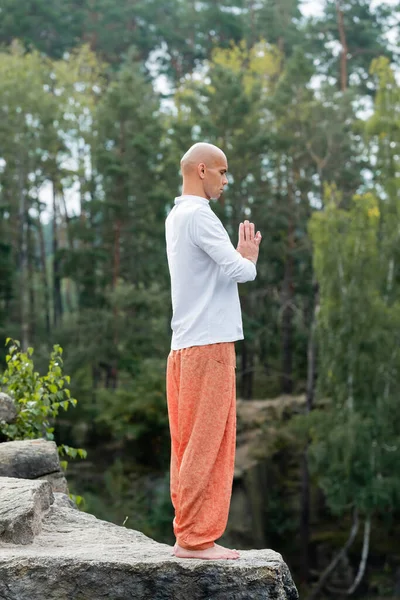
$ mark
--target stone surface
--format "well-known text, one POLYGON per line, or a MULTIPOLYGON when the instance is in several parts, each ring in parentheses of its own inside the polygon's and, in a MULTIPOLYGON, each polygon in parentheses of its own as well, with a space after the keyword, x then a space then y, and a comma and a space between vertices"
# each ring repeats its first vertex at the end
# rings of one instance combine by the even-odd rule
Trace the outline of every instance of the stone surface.
MULTIPOLYGON (((283 445, 282 440, 284 425, 292 416, 306 411, 306 395, 293 396, 282 395, 273 399, 259 400, 245 400, 237 399, 237 441, 233 487, 228 524, 221 543, 228 546, 246 548, 265 548, 271 535, 271 522, 284 523, 286 519, 300 519, 301 474, 300 467, 302 458, 298 445, 287 438, 283 445), (284 502, 280 503, 279 498, 284 498, 284 502)), ((280 550, 291 555, 292 549, 290 535, 282 536, 280 550)))
POLYGON ((69 493, 68 486, 66 479, 62 471, 55 473, 51 473, 37 478, 37 480, 48 480, 51 485, 54 493, 60 493, 67 494, 69 493))
MULTIPOLYGON (((174 558, 171 547, 158 543, 135 531, 96 519, 69 506, 64 495, 57 494, 50 510, 42 509, 43 526, 30 545, 5 544, 0 542, 0 598, 6 600, 99 600, 103 598, 116 600, 298 600, 298 595, 289 571, 281 556, 272 550, 242 551, 239 561, 217 561, 183 560, 174 558)), ((26 485, 37 486, 37 482, 29 481, 26 485)), ((53 499, 48 487, 48 501, 53 499)))
POLYGON ((17 411, 14 403, 11 397, 4 393, 0 392, 0 422, 3 421, 6 423, 13 423, 15 420, 17 415, 17 411))
POLYGON ((28 544, 32 542, 35 536, 40 532, 44 515, 54 500, 50 483, 43 481, 32 481, 10 478, 0 478, 0 542, 9 542, 17 544, 28 544))
POLYGON ((75 510, 78 510, 78 508, 74 501, 67 494, 63 493, 54 493, 54 505, 60 508, 71 508, 75 510))
POLYGON ((0 443, 0 477, 9 477, 25 479, 47 479, 51 484, 54 492, 68 493, 67 482, 61 469, 57 447, 55 442, 42 439, 36 439, 34 440, 13 441, 0 443))

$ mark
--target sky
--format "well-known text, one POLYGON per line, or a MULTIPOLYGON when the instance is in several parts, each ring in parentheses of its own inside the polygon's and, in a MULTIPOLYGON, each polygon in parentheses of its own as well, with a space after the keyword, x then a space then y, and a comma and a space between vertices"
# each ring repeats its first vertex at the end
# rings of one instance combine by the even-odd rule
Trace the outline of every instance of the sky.
MULTIPOLYGON (((322 8, 324 4, 324 0, 303 0, 301 8, 302 12, 306 16, 319 16, 323 13, 322 8)), ((396 4, 399 0, 373 0, 371 4, 373 8, 378 5, 387 4, 392 5, 396 4)))
POLYGON ((322 14, 323 0, 303 0, 301 7, 301 9, 302 13, 306 16, 319 16, 322 14))

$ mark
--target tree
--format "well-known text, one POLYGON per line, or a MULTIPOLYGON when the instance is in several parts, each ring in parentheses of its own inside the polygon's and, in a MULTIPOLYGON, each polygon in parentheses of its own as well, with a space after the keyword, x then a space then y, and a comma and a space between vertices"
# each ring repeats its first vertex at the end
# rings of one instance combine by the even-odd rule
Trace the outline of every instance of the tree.
POLYGON ((262 39, 266 39, 271 44, 275 45, 280 51, 282 58, 291 56, 296 46, 302 45, 303 41, 303 34, 301 22, 302 16, 298 0, 264 0, 255 2, 254 0, 247 0, 245 4, 246 6, 246 17, 244 20, 245 32, 245 36, 250 42, 250 46, 262 39))
MULTIPOLYGON (((359 518, 364 520, 364 538, 362 556, 358 573, 348 593, 353 593, 362 579, 367 559, 371 527, 375 518, 400 507, 400 485, 393 475, 400 464, 400 413, 398 406, 400 307, 398 296, 389 295, 388 266, 398 243, 392 235, 390 241, 379 236, 381 228, 386 229, 387 214, 380 212, 377 198, 371 193, 355 197, 350 210, 340 209, 340 194, 332 188, 326 192, 331 199, 323 213, 313 215, 310 227, 315 250, 314 263, 320 290, 320 304, 318 337, 320 350, 320 365, 318 385, 319 396, 329 398, 329 406, 324 410, 313 411, 309 417, 312 442, 309 449, 311 470, 317 475, 330 509, 336 515, 353 513, 353 527, 346 549, 355 536, 359 518)), ((335 558, 309 597, 314 598, 318 595, 337 562, 335 558)))
MULTIPOLYGON (((86 243, 74 253, 69 252, 68 273, 74 276, 79 292, 79 321, 89 333, 94 315, 103 322, 103 337, 108 343, 95 345, 88 361, 92 366, 93 381, 96 388, 99 377, 99 366, 106 371, 106 387, 116 387, 118 371, 125 368, 124 350, 128 339, 134 349, 139 343, 143 326, 146 332, 146 319, 140 322, 135 320, 136 310, 132 310, 128 325, 120 315, 121 308, 117 299, 120 288, 131 285, 134 292, 143 288, 149 291, 148 319, 151 319, 150 289, 155 279, 160 282, 159 290, 165 287, 166 269, 163 250, 164 246, 163 220, 165 215, 165 201, 157 186, 160 155, 156 151, 160 144, 162 131, 158 115, 158 105, 151 87, 138 65, 131 58, 110 83, 96 109, 94 127, 97 133, 93 147, 92 164, 96 187, 91 200, 85 203, 86 225, 86 243)), ((130 369, 135 372, 136 365, 131 352, 130 369)), ((152 344, 148 338, 148 348, 152 344)))
POLYGON ((30 322, 34 315, 30 315, 29 298, 33 283, 30 273, 30 248, 34 253, 34 245, 29 243, 30 228, 34 227, 33 201, 31 190, 39 188, 46 177, 46 160, 52 153, 52 148, 59 143, 54 123, 57 118, 57 102, 46 89, 49 82, 49 67, 45 60, 36 52, 24 55, 22 48, 18 44, 14 44, 10 52, 0 54, 0 68, 2 83, 0 94, 0 108, 2 115, 0 126, 0 155, 5 164, 0 176, 1 203, 6 217, 3 226, 8 235, 4 240, 12 244, 12 260, 17 269, 20 297, 15 300, 13 307, 9 306, 10 310, 18 311, 21 325, 21 342, 23 351, 27 349, 30 337, 30 322), (14 233, 18 229, 18 236, 14 233))
POLYGON ((36 49, 52 57, 61 58, 65 52, 69 50, 77 44, 82 35, 82 31, 84 14, 81 0, 55 0, 50 3, 45 0, 22 0, 18 2, 11 0, 0 0, 0 12, 2 16, 0 23, 0 45, 8 46, 15 39, 20 39, 27 49, 36 49))
MULTIPOLYGON (((63 374, 62 348, 58 344, 54 346, 50 357, 47 374, 41 376, 34 369, 34 364, 32 359, 33 351, 31 346, 26 353, 21 352, 19 341, 7 338, 8 352, 6 359, 7 368, 0 378, 0 385, 6 389, 14 401, 17 409, 16 421, 12 423, 2 423, 0 427, 0 433, 10 440, 33 439, 40 437, 54 441, 54 421, 61 409, 67 411, 70 406, 76 406, 77 400, 71 397, 69 386, 71 377, 63 374)), ((61 444, 58 449, 60 455, 85 458, 87 454, 85 450, 72 448, 61 444)), ((68 463, 64 462, 64 467, 68 463)))
POLYGON ((310 21, 307 36, 310 42, 309 50, 315 57, 315 62, 318 72, 329 78, 333 78, 337 83, 338 90, 345 91, 350 86, 355 86, 364 93, 371 93, 373 89, 369 77, 369 66, 373 58, 382 55, 389 57, 393 55, 385 35, 390 27, 392 19, 392 8, 383 4, 372 8, 370 0, 326 0, 323 15, 310 21), (335 51, 340 48, 339 54, 335 51))

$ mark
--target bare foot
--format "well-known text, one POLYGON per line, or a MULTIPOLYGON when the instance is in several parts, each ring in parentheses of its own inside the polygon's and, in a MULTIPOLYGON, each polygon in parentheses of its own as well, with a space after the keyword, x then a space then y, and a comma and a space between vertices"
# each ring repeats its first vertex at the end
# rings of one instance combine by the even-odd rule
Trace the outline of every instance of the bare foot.
POLYGON ((232 550, 228 549, 216 544, 208 549, 202 550, 187 550, 181 547, 177 544, 175 544, 174 549, 174 553, 176 557, 181 558, 194 558, 206 560, 218 560, 222 559, 233 560, 238 559, 240 555, 236 550, 232 550))
MULTIPOLYGON (((220 549, 221 550, 225 551, 226 549, 222 546, 218 544, 214 543, 214 546, 220 549)), ((235 556, 238 558, 240 557, 240 553, 235 549, 229 551, 232 552, 237 555, 235 556)), ((174 555, 176 555, 176 550, 179 544, 175 543, 172 553, 174 555)))
MULTIPOLYGON (((234 549, 230 551, 236 554, 238 558, 240 557, 240 553, 235 549, 234 549)), ((222 550, 224 550, 226 549, 222 546, 218 544, 214 543, 215 544, 213 545, 222 550)), ((173 548, 172 554, 175 555, 175 552, 178 545, 176 542, 173 548)))

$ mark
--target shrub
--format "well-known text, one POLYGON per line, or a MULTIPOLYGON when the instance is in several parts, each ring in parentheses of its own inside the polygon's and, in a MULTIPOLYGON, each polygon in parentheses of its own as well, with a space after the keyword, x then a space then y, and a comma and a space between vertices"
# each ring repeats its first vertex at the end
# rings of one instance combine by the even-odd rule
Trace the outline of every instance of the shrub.
MULTIPOLYGON (((67 411, 70 405, 75 406, 78 400, 71 398, 69 387, 70 377, 63 374, 62 348, 58 345, 54 345, 51 355, 47 374, 42 376, 35 370, 32 358, 33 348, 29 347, 26 353, 21 351, 19 341, 7 337, 8 353, 6 357, 6 369, 0 377, 0 385, 13 399, 17 407, 18 414, 15 422, 8 424, 0 421, 0 431, 8 440, 34 439, 40 437, 50 440, 54 440, 54 428, 51 424, 57 416, 60 409, 67 411)), ((86 458, 86 451, 62 444, 58 446, 59 455, 74 457, 86 458)), ((61 461, 61 466, 65 469, 68 461, 61 461)))

